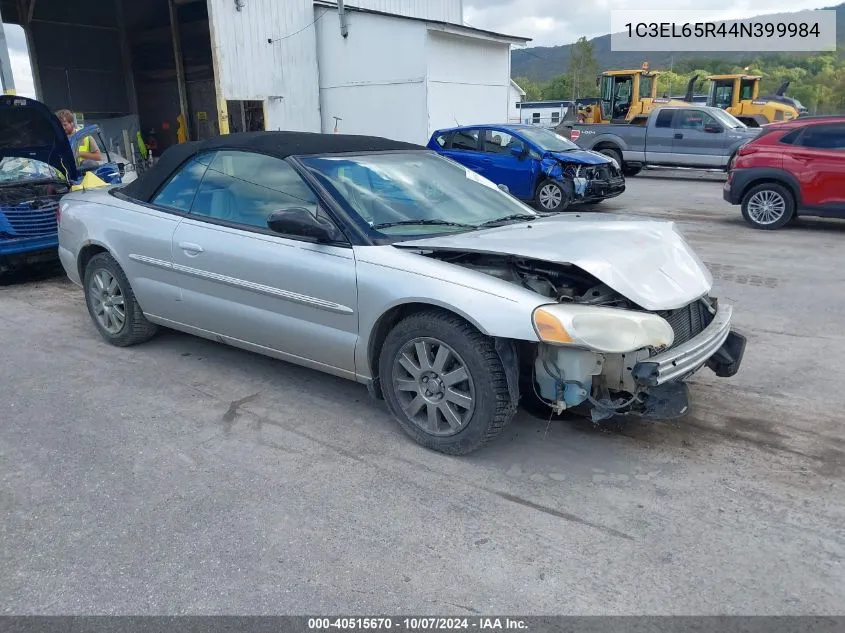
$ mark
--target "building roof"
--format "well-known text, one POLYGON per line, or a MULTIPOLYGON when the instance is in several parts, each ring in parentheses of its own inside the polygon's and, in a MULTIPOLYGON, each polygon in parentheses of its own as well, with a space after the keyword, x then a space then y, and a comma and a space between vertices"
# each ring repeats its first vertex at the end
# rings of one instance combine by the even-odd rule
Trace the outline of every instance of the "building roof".
MULTIPOLYGON (((425 23, 430 27, 435 27, 445 32, 450 32, 460 35, 482 37, 515 44, 524 44, 533 40, 531 38, 510 35, 454 23, 417 17, 413 17, 371 9, 345 5, 345 11, 377 15, 425 23)), ((337 9, 337 3, 329 0, 314 0, 314 5, 337 9)))
POLYGON ((526 94, 525 90, 520 87, 513 79, 510 79, 510 83, 512 87, 513 87, 518 91, 521 96, 525 96, 526 94))
POLYGON ((567 100, 549 100, 547 101, 524 101, 520 103, 520 108, 532 108, 555 107, 571 106, 575 102, 567 100))
POLYGON ((184 163, 196 155, 214 150, 236 150, 257 152, 282 159, 294 155, 298 156, 358 152, 402 150, 425 150, 423 146, 372 136, 295 132, 268 131, 230 134, 171 146, 161 156, 153 167, 120 190, 126 195, 142 201, 149 201, 156 193, 184 163))

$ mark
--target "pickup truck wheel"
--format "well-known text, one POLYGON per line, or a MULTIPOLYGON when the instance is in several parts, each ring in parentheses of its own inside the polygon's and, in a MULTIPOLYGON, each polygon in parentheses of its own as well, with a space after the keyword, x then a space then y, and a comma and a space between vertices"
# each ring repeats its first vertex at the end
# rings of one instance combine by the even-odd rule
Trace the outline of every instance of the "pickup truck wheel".
POLYGON ((622 171, 623 175, 627 177, 632 177, 638 175, 642 171, 642 167, 635 167, 623 166, 622 171))
POLYGON ((565 210, 569 205, 570 199, 568 194, 559 183, 552 180, 546 180, 540 184, 537 190, 536 198, 535 202, 539 210, 545 212, 557 212, 565 210))
POLYGON ((795 213, 795 200, 791 192, 783 185, 776 183, 763 183, 752 188, 744 195, 741 205, 742 214, 745 220, 755 228, 767 230, 779 229, 789 223, 795 213))
POLYGON ((109 253, 100 253, 91 258, 86 267, 84 274, 84 284, 86 304, 90 315, 101 336, 110 344, 121 347, 134 345, 145 342, 155 335, 157 328, 145 318, 127 278, 116 260, 109 253))
POLYGON ((477 450, 500 434, 513 417, 517 408, 510 395, 504 367, 491 339, 457 316, 439 311, 427 311, 412 315, 398 323, 388 335, 380 353, 379 374, 387 406, 404 431, 422 446, 445 454, 462 455, 477 450))
POLYGON ((621 153, 617 150, 612 148, 604 148, 597 151, 600 153, 611 158, 613 158, 620 167, 621 168, 623 164, 622 157, 621 153))

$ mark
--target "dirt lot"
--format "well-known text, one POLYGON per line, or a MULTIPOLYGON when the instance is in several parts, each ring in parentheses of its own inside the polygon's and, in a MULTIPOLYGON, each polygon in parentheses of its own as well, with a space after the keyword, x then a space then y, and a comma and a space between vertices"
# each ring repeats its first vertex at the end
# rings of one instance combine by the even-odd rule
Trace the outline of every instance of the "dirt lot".
POLYGON ((840 326, 845 308, 845 222, 808 220, 776 233, 751 230, 721 198, 719 180, 639 177, 629 180, 629 192, 600 208, 675 219, 715 274, 715 294, 734 304, 737 324, 750 337, 744 365, 738 376, 725 381, 702 371, 693 381, 693 410, 685 420, 669 423, 631 421, 601 429, 584 422, 538 420, 523 413, 499 442, 468 458, 450 458, 422 450, 355 384, 173 332, 132 350, 106 346, 90 324, 80 291, 59 277, 15 282, 0 289, 0 338, 3 348, 0 441, 0 569, 0 611, 8 613, 219 613, 468 614, 477 613, 590 614, 841 613, 845 571, 845 337, 840 326))

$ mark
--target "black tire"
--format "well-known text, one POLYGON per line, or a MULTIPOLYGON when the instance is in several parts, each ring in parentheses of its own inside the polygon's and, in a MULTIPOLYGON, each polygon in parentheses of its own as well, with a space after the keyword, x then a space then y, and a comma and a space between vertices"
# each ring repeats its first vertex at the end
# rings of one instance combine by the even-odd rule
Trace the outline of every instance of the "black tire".
POLYGON ((775 230, 781 228, 790 222, 795 214, 795 199, 793 194, 786 186, 773 182, 768 182, 753 187, 744 194, 741 204, 742 217, 754 228, 765 230, 775 230), (766 222, 762 221, 760 213, 757 209, 761 199, 771 200, 773 205, 782 206, 783 211, 777 218, 766 222))
POLYGON ((642 171, 642 167, 638 166, 634 167, 623 165, 622 170, 623 175, 627 177, 633 177, 637 175, 642 171))
POLYGON ((535 208, 541 212, 548 213, 554 213, 566 210, 570 206, 571 200, 569 193, 560 183, 550 179, 546 179, 539 184, 535 193, 534 204, 535 208), (549 206, 552 200, 559 200, 557 204, 549 206))
POLYGON ((621 152, 613 148, 603 148, 597 152, 600 153, 611 158, 615 159, 620 168, 624 165, 623 164, 621 152))
MULTIPOLYGON (((404 431, 419 444, 431 450, 452 455, 464 455, 477 450, 498 436, 516 414, 517 404, 511 398, 503 365, 492 340, 459 317, 442 311, 434 310, 414 314, 400 321, 388 334, 380 352, 379 377, 387 406, 404 431), (452 427, 450 435, 440 435, 425 430, 409 416, 403 407, 410 407, 422 393, 412 397, 413 391, 399 390, 395 377, 405 373, 414 379, 401 362, 403 349, 419 339, 435 340, 444 344, 453 354, 449 361, 461 362, 470 380, 453 384, 467 386, 474 402, 472 410, 466 410, 467 418, 456 432, 452 427)), ((444 424, 445 418, 441 412, 434 415, 438 423, 444 424)), ((429 411, 428 400, 418 412, 429 411)))
POLYGON ((90 259, 84 271, 84 289, 86 304, 89 314, 103 339, 112 345, 123 347, 139 344, 149 340, 157 333, 157 327, 146 319, 135 297, 134 293, 124 272, 114 258, 109 253, 99 253, 90 259), (97 313, 96 277, 104 272, 115 280, 119 294, 111 293, 110 298, 121 296, 124 317, 120 328, 115 321, 115 331, 110 331, 101 321, 97 313))

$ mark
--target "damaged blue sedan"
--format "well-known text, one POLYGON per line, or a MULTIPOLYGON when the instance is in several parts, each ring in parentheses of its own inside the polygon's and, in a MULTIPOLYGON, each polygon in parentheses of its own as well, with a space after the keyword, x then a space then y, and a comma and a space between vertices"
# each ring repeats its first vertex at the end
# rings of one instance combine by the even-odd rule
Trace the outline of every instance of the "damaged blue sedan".
POLYGON ((561 212, 571 205, 581 203, 594 204, 606 199, 616 197, 625 191, 625 178, 616 159, 597 152, 584 150, 569 140, 545 128, 529 125, 479 125, 436 130, 428 142, 429 148, 450 158, 490 180, 520 199, 534 205, 540 212, 561 212))

